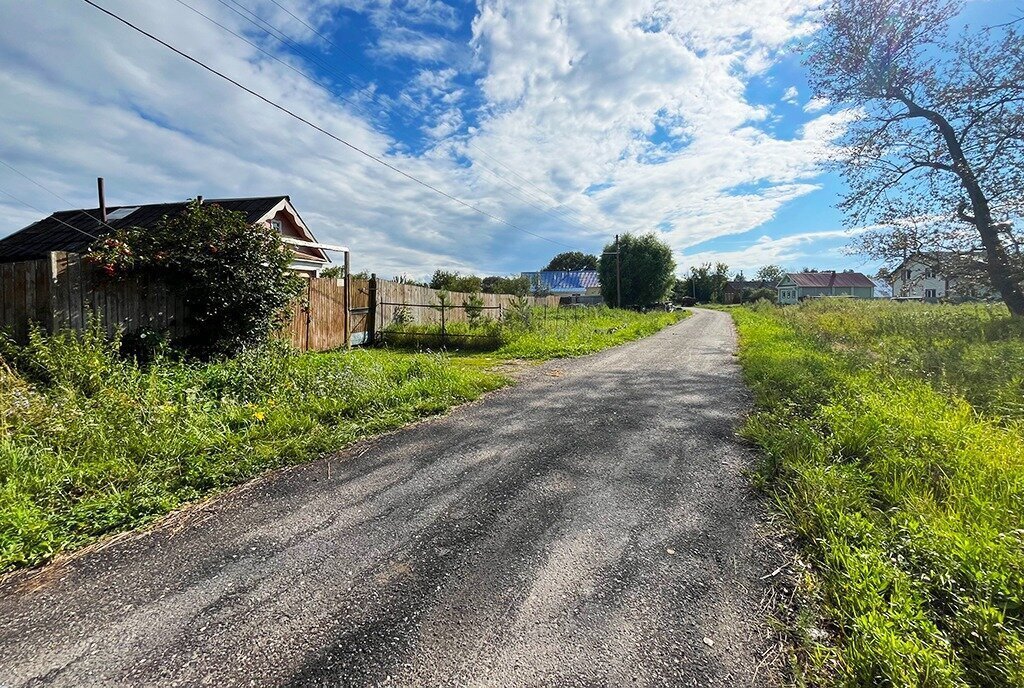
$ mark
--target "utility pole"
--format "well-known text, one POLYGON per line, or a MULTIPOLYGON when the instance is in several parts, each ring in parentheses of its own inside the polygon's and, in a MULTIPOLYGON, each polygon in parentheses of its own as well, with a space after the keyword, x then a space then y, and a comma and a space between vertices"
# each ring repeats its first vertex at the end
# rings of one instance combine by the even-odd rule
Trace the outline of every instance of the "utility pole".
POLYGON ((619 235, 615 234, 615 252, 604 252, 601 256, 610 255, 615 255, 616 259, 616 304, 617 308, 621 308, 621 271, 620 250, 619 235))
POLYGON ((616 233, 615 240, 616 270, 617 296, 617 307, 621 309, 621 264, 620 260, 621 256, 619 241, 619 235, 616 233))

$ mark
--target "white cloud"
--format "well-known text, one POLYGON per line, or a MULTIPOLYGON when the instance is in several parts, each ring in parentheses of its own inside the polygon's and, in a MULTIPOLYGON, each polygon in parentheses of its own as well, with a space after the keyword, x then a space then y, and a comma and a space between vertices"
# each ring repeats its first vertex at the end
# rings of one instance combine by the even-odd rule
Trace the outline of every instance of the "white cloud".
MULTIPOLYGON (((701 0, 684 6, 664 0, 480 0, 471 42, 477 74, 451 61, 452 50, 466 51, 429 27, 453 28, 456 16, 437 0, 293 0, 285 5, 303 21, 327 33, 340 19, 339 10, 365 12, 381 35, 369 41, 381 55, 439 62, 411 75, 401 102, 435 146, 420 154, 378 129, 379 123, 180 7, 160 0, 106 0, 109 7, 377 156, 518 224, 592 251, 613 232, 658 227, 677 250, 720 236, 745 232, 772 218, 782 206, 816 189, 817 167, 843 117, 825 115, 812 120, 790 141, 766 133, 767 106, 747 100, 746 83, 769 67, 788 42, 811 31, 808 12, 817 0, 701 0), (589 229, 559 222, 530 206, 559 204, 589 229), (512 190, 481 169, 486 165, 521 187, 512 190), (464 91, 474 76, 481 92, 464 91)), ((52 0, 0 0, 0 87, 5 95, 0 156, 82 206, 93 204, 93 177, 106 176, 111 202, 145 202, 187 197, 288 193, 320 238, 354 246, 356 268, 421 275, 439 266, 500 272, 537 267, 543 255, 559 250, 482 218, 331 141, 215 78, 85 6, 52 0)), ((267 0, 250 6, 295 38, 328 52, 321 38, 267 0)), ((59 204, 38 189, 0 170, 0 186, 48 210, 59 204)), ((213 1, 189 0, 239 33, 253 31, 239 16, 213 1)), ((285 53, 277 53, 300 70, 304 63, 285 53)), ((21 223, 29 213, 20 210, 7 221, 21 223)))
POLYGON ((827 98, 813 97, 804 105, 804 111, 814 113, 826 109, 831 103, 827 98))
POLYGON ((786 90, 783 95, 781 100, 789 104, 796 105, 798 102, 799 97, 799 93, 798 89, 794 86, 789 86, 786 90))
POLYGON ((685 254, 677 260, 681 273, 692 267, 707 263, 723 262, 730 266, 730 274, 741 270, 750 277, 761 266, 771 264, 780 265, 794 272, 808 266, 823 269, 843 269, 860 265, 857 261, 852 262, 842 252, 842 248, 855 236, 867 230, 862 228, 844 229, 807 232, 778 238, 763 235, 747 246, 730 250, 709 250, 685 254), (829 265, 815 265, 814 259, 824 255, 831 257, 829 265))

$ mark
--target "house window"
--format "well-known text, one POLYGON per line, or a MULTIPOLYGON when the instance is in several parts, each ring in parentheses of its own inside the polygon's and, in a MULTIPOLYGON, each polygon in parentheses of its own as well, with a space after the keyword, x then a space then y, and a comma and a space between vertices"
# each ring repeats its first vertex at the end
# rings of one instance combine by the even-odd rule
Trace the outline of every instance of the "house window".
POLYGON ((929 268, 925 270, 924 276, 928 279, 933 279, 937 277, 936 272, 933 268, 929 268))
POLYGON ((924 295, 926 299, 937 298, 937 289, 925 289, 925 293, 924 295))
POLYGON ((272 219, 270 222, 270 227, 278 232, 282 232, 283 228, 282 222, 276 219, 272 219))
POLYGON ((909 269, 904 269, 902 272, 902 279, 905 281, 910 281, 912 277, 911 276, 911 270, 909 269))

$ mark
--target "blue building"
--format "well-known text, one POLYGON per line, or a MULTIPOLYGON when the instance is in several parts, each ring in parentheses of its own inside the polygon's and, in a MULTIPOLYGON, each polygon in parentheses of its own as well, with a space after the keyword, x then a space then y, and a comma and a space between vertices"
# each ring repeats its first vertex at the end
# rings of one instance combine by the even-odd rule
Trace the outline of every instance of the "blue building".
POLYGON ((532 292, 547 293, 560 296, 562 304, 580 303, 594 305, 602 303, 598 272, 594 270, 582 270, 578 271, 550 271, 522 272, 521 276, 529 278, 532 292))

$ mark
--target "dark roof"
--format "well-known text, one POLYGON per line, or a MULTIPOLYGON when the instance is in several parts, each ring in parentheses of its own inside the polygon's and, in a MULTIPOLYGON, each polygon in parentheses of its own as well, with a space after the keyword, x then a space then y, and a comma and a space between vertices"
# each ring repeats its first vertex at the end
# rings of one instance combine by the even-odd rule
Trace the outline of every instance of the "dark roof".
MULTIPOLYGON (((170 203, 150 204, 135 206, 111 206, 107 208, 107 227, 100 222, 99 208, 59 211, 0 240, 0 263, 44 258, 51 251, 83 252, 95 239, 114 230, 129 227, 152 228, 163 218, 179 213, 187 207, 188 201, 170 203)), ((250 223, 256 222, 287 196, 223 199, 208 199, 203 202, 220 205, 226 209, 244 213, 250 223)))
POLYGON ((799 287, 823 288, 836 287, 875 287, 874 283, 863 274, 855 272, 819 272, 815 273, 789 273, 787 278, 799 287))
POLYGON ((531 279, 531 284, 536 283, 542 289, 554 292, 577 292, 584 291, 589 288, 595 288, 599 287, 598 271, 588 270, 579 271, 551 271, 525 272, 521 274, 531 279))
POLYGON ((767 288, 774 289, 777 283, 766 280, 733 280, 726 282, 725 291, 730 292, 739 292, 748 289, 753 290, 767 288))

